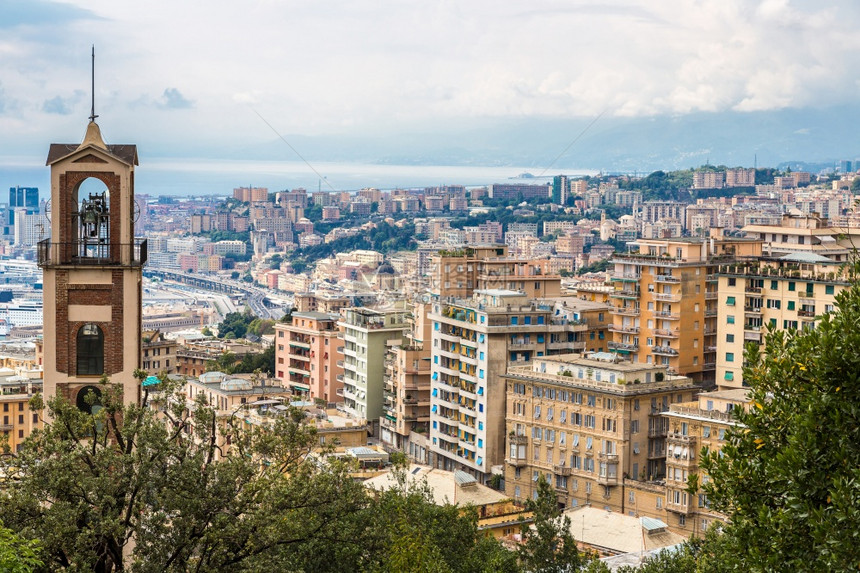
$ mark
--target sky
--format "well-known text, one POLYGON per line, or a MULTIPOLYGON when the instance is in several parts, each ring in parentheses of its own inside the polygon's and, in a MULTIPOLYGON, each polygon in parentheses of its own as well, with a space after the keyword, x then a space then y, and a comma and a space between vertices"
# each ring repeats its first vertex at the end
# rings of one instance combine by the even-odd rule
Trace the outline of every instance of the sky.
MULTIPOLYGON (((317 161, 327 158, 372 161, 397 154, 368 144, 385 140, 398 147, 446 159, 438 141, 466 136, 468 129, 505 133, 515 142, 523 125, 564 124, 566 134, 540 153, 548 164, 561 142, 598 136, 600 126, 727 114, 741 119, 855 106, 860 82, 860 3, 855 0, 634 0, 426 1, 154 0, 127 2, 100 0, 3 0, 0 4, 0 167, 43 165, 48 143, 80 141, 90 112, 90 48, 96 45, 95 105, 103 135, 109 143, 135 142, 148 159, 241 157, 297 160, 303 149, 317 161), (430 152, 414 142, 434 141, 430 152)), ((492 162, 494 148, 483 142, 480 154, 469 148, 475 161, 492 162)), ((508 163, 517 162, 501 149, 494 150, 508 163)), ((798 124, 791 133, 812 129, 798 124)))

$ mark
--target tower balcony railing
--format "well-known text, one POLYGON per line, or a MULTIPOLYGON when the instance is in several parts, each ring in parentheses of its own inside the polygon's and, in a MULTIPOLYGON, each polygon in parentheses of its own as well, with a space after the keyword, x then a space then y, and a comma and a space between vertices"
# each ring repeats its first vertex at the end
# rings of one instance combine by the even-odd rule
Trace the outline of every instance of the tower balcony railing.
POLYGON ((50 239, 41 240, 37 245, 38 263, 39 267, 77 266, 143 267, 148 258, 147 238, 135 238, 133 243, 115 243, 82 241, 72 242, 55 242, 50 239))

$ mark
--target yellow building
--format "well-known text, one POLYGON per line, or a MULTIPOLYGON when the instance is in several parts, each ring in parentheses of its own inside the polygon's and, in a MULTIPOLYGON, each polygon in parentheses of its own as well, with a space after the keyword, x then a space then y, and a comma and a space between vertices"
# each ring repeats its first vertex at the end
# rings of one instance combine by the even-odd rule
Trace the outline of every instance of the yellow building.
POLYGON ((15 452, 19 450, 23 441, 36 429, 42 427, 42 420, 38 413, 31 411, 29 407, 29 400, 34 394, 42 391, 42 380, 38 377, 29 378, 25 376, 19 375, 9 368, 0 368, 0 453, 7 452, 15 452))
POLYGON ((651 481, 662 478, 665 472, 666 419, 660 415, 674 403, 683 403, 692 400, 696 387, 688 377, 670 375, 662 366, 630 363, 611 353, 595 353, 582 357, 577 355, 537 358, 528 366, 510 367, 505 377, 507 395, 505 484, 507 493, 516 500, 536 496, 538 480, 542 474, 555 488, 560 506, 569 507, 590 504, 625 513, 631 511, 660 518, 657 496, 652 494, 653 508, 643 503, 654 490, 651 481), (642 507, 636 506, 636 495, 643 495, 642 507), (643 487, 630 483, 639 481, 643 487))
POLYGON ((766 327, 770 326, 779 329, 813 329, 817 319, 823 314, 834 310, 836 295, 850 285, 841 265, 825 257, 811 253, 793 253, 776 258, 759 258, 720 266, 718 270, 720 299, 717 324, 718 333, 717 372, 716 382, 722 388, 741 388, 743 384, 742 369, 745 345, 749 343, 762 344, 766 327))
POLYGON ((671 529, 693 535, 701 536, 713 522, 723 520, 724 516, 710 509, 706 495, 700 489, 695 498, 688 493, 689 476, 698 474, 700 487, 708 482, 708 476, 699 469, 700 453, 704 447, 712 451, 720 451, 725 443, 727 429, 738 424, 732 417, 732 410, 737 407, 747 409, 750 403, 746 389, 732 389, 699 394, 696 401, 671 405, 669 411, 663 414, 669 423, 666 452, 665 507, 668 513, 667 522, 671 529))
POLYGON ((668 368, 670 372, 691 377, 696 382, 713 381, 716 356, 717 278, 715 273, 718 262, 726 262, 740 256, 758 256, 761 252, 761 242, 754 240, 712 238, 708 239, 641 239, 634 244, 635 251, 614 255, 615 271, 612 281, 617 285, 611 297, 615 302, 611 347, 615 352, 628 356, 632 362, 658 365, 668 368))

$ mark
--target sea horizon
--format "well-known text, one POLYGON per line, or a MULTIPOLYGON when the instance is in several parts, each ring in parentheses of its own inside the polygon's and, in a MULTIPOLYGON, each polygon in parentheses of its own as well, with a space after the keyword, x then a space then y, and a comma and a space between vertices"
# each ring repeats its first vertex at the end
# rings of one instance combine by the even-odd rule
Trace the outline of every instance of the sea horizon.
MULTIPOLYGON (((498 183, 544 184, 555 175, 562 174, 573 177, 598 174, 596 170, 584 169, 552 168, 542 175, 543 168, 524 166, 401 165, 351 162, 313 162, 313 169, 303 162, 292 161, 154 158, 142 162, 135 170, 135 194, 155 196, 162 195, 186 196, 209 195, 230 195, 235 187, 265 187, 272 191, 299 188, 315 191, 319 189, 330 191, 353 191, 369 187, 386 190, 400 188, 419 188, 446 185, 483 186, 498 183), (521 177, 528 173, 532 177, 521 177)), ((0 162, 0 190, 16 186, 40 188, 40 198, 47 199, 50 187, 49 167, 0 162)))

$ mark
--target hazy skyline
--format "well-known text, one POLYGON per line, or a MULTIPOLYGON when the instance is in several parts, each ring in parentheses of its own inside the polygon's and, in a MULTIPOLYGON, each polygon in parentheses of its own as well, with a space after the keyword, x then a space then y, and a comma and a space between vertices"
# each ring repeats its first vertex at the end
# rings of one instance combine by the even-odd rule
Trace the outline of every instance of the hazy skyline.
MULTIPOLYGON (((138 142, 147 157, 256 157, 259 151, 281 143, 257 113, 300 149, 319 159, 334 145, 361 147, 367 139, 410 137, 423 141, 470 127, 502 134, 507 126, 557 121, 567 127, 532 161, 547 164, 591 119, 604 112, 603 124, 617 126, 625 122, 666 121, 729 113, 747 123, 763 114, 790 112, 798 123, 787 132, 802 137, 817 127, 803 124, 804 112, 857 105, 860 4, 852 0, 822 2, 777 0, 662 1, 642 0, 608 4, 570 1, 435 3, 408 1, 370 5, 353 2, 210 1, 125 3, 102 0, 3 0, 0 13, 0 168, 42 163, 49 141, 80 141, 90 108, 90 44, 96 45, 96 109, 105 138, 113 143, 138 142)), ((348 152, 362 160, 377 160, 382 153, 367 149, 363 158, 356 148, 348 152)), ((508 158, 503 140, 497 151, 501 163, 530 164, 508 158)), ((486 147, 474 160, 492 164, 494 148, 486 147)), ((583 138, 582 146, 601 133, 597 126, 583 138)), ((284 145, 274 155, 296 159, 284 145)), ((708 140, 691 149, 710 154, 708 140)), ((651 150, 632 149, 625 154, 646 156, 651 150)), ((743 151, 747 158, 758 149, 758 143, 743 151)), ((591 162, 576 167, 605 168, 591 162)), ((511 140, 524 139, 511 130, 511 140)))

